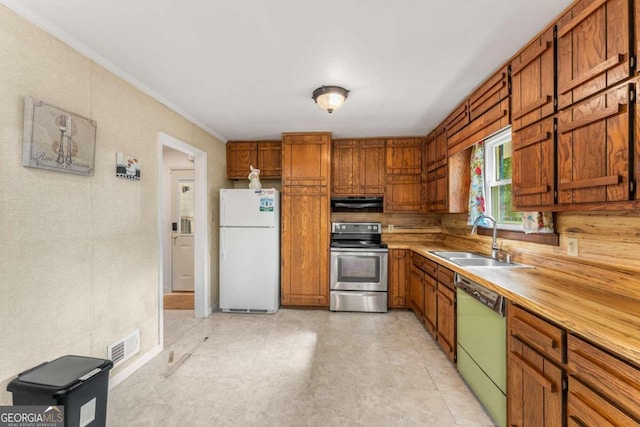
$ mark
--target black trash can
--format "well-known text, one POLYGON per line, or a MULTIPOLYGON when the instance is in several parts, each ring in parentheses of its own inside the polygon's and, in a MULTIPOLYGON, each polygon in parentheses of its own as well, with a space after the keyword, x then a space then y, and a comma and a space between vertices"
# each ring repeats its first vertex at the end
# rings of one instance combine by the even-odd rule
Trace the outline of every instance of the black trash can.
POLYGON ((50 362, 46 362, 22 373, 8 384, 7 391, 12 392, 14 405, 64 405, 64 427, 82 427, 86 426, 95 427, 105 426, 108 392, 109 372, 113 365, 112 361, 105 359, 68 355, 54 360, 50 362))

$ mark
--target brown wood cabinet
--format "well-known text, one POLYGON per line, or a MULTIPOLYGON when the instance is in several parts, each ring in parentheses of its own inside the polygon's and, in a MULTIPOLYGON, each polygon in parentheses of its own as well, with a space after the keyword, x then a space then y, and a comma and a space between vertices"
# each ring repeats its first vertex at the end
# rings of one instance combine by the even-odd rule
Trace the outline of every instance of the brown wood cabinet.
POLYGON ((281 226, 282 257, 281 276, 281 301, 284 306, 328 306, 329 286, 330 191, 329 163, 330 159, 330 133, 284 133, 282 142, 283 153, 282 221, 281 226))
POLYGON ((330 145, 331 139, 330 134, 326 133, 283 133, 282 150, 283 186, 329 186, 330 180, 330 145))
POLYGON ((407 298, 408 294, 407 289, 410 285, 411 269, 411 251, 404 249, 389 249, 388 292, 388 308, 407 308, 412 302, 407 298))
POLYGON ((424 323, 427 330, 432 336, 435 339, 437 339, 437 324, 438 320, 437 316, 438 312, 438 302, 437 283, 436 279, 425 272, 424 278, 425 296, 425 304, 424 323))
POLYGON ((386 140, 386 184, 384 198, 384 209, 385 213, 400 212, 409 212, 420 213, 422 208, 422 149, 423 138, 399 138, 386 140))
POLYGON ((250 164, 261 171, 260 178, 280 179, 282 175, 281 160, 282 144, 280 140, 270 140, 268 141, 229 141, 226 145, 227 173, 227 179, 247 179, 250 169, 250 164))
POLYGON ((640 424, 640 369, 593 345, 571 334, 568 340, 568 367, 570 376, 567 409, 569 425, 590 426, 635 426, 640 424))
POLYGON ((563 110, 558 113, 558 144, 557 151, 558 185, 558 204, 573 204, 622 201, 629 200, 630 194, 629 171, 631 110, 629 99, 633 90, 632 84, 622 84, 563 110))
POLYGON ((532 42, 510 61, 512 86, 511 99, 512 129, 515 134, 521 129, 531 125, 555 113, 555 92, 554 88, 555 80, 554 72, 555 68, 554 41, 553 28, 550 28, 532 42))
POLYGON ((411 270, 411 308, 414 313, 420 322, 424 324, 424 272, 415 264, 413 264, 411 270))
POLYGON ((438 264, 437 283, 437 320, 436 324, 437 338, 437 342, 451 361, 456 363, 456 297, 454 281, 454 272, 438 264))
POLYGON ((412 299, 422 300, 422 306, 418 300, 411 306, 418 317, 424 324, 425 328, 439 345, 450 360, 455 363, 456 359, 456 302, 454 282, 454 272, 415 252, 412 255, 412 299), (413 295, 414 289, 421 294, 413 295), (417 315, 419 308, 421 315, 417 315))
POLYGON ((513 155, 512 160, 512 196, 515 209, 524 211, 538 209, 542 210, 547 209, 555 203, 555 130, 556 125, 554 117, 549 117, 541 121, 538 121, 513 133, 512 144, 513 155))
POLYGON ((385 175, 385 139, 351 139, 349 140, 334 140, 332 156, 332 195, 345 196, 380 196, 384 195, 385 175))
POLYGON ((564 384, 566 384, 566 375, 562 365, 565 355, 565 331, 532 314, 510 303, 508 310, 508 412, 509 426, 552 426, 562 427, 564 423, 564 384))
POLYGON ((562 109, 616 84, 631 76, 630 57, 630 29, 630 2, 626 0, 580 0, 557 22, 557 78, 558 106, 562 109))

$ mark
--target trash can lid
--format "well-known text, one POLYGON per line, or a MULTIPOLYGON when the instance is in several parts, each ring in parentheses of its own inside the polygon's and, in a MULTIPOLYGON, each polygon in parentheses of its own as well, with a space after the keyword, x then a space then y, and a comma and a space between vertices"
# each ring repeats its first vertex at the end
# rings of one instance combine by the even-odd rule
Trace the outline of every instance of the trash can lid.
POLYGON ((19 376, 18 380, 24 382, 52 387, 65 387, 77 381, 82 377, 95 369, 103 367, 109 360, 79 356, 68 355, 59 358, 19 376))

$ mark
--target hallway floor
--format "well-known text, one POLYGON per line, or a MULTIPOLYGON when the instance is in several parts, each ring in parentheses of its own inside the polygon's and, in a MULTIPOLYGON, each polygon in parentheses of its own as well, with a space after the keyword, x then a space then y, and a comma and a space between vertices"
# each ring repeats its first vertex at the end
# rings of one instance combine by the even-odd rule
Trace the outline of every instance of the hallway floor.
POLYGON ((450 363, 410 312, 394 311, 386 314, 334 313, 323 311, 281 309, 276 315, 259 315, 215 313, 207 319, 194 319, 192 310, 165 311, 165 351, 109 393, 108 426, 433 426, 493 426, 491 421, 450 363))

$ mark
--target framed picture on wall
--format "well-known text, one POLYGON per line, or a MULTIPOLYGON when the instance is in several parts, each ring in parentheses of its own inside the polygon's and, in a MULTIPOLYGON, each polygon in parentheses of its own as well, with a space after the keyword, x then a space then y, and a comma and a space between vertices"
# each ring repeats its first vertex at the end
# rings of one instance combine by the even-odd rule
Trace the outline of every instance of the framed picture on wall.
POLYGON ((122 178, 139 181, 141 178, 140 161, 139 157, 121 152, 116 152, 116 176, 122 178))
POLYGON ((31 97, 26 97, 25 102, 23 152, 23 162, 24 166, 90 176, 94 175, 95 151, 97 125, 95 121, 76 114, 31 97))

